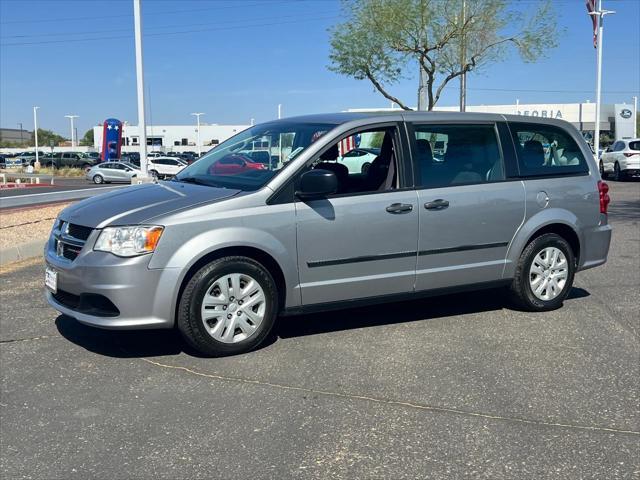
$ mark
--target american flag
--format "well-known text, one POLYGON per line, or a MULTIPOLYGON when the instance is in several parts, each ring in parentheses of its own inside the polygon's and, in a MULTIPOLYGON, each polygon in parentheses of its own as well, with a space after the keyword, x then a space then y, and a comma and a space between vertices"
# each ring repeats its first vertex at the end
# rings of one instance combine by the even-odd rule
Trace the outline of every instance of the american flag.
POLYGON ((360 135, 353 135, 341 140, 338 146, 339 148, 339 152, 340 156, 343 156, 350 151, 358 147, 360 140, 360 135))
POLYGON ((593 42, 594 48, 597 48, 597 42, 598 24, 597 15, 592 15, 591 12, 595 12, 597 7, 596 6, 596 0, 586 0, 586 8, 590 15, 592 21, 593 29, 593 42))

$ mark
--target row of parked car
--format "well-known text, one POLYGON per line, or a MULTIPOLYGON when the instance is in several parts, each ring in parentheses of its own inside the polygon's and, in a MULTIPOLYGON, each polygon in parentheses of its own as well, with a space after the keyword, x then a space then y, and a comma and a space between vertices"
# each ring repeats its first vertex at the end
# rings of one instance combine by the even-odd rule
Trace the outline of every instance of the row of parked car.
MULTIPOLYGON (((141 174, 139 154, 123 154, 119 161, 102 162, 90 168, 85 175, 87 179, 97 184, 117 182, 131 183, 131 179, 141 174)), ((149 175, 160 179, 174 176, 189 164, 186 161, 178 157, 164 156, 151 156, 147 158, 149 175)))

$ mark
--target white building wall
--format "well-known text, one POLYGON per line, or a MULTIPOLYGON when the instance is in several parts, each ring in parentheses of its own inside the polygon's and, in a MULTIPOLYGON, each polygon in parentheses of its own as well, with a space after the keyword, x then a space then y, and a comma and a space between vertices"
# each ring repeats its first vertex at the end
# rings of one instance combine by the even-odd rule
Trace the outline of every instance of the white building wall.
MULTIPOLYGON (((473 105, 465 107, 467 112, 506 114, 561 119, 571 123, 583 132, 592 132, 595 128, 595 103, 538 104, 516 104, 490 105, 473 105)), ((602 104, 600 115, 600 131, 608 131, 615 130, 616 138, 628 138, 633 130, 637 113, 633 104, 602 104), (630 110, 632 116, 627 116, 630 110)), ((455 112, 459 111, 459 106, 435 106, 434 111, 448 111, 455 112)), ((401 109, 395 108, 383 108, 379 109, 350 109, 347 111, 396 111, 401 109)))
MULTIPOLYGON (((197 150, 197 125, 155 125, 147 127, 147 138, 161 139, 162 145, 151 145, 147 146, 148 151, 162 151, 167 152, 176 151, 197 150), (182 145, 185 138, 187 145, 182 145)), ((251 125, 200 125, 200 142, 205 152, 216 142, 220 143, 247 128, 251 125)), ((139 137, 139 129, 137 125, 123 125, 123 151, 136 150, 139 144, 135 142, 139 137)), ((102 147, 102 140, 103 126, 94 126, 94 147, 100 151, 102 147)))

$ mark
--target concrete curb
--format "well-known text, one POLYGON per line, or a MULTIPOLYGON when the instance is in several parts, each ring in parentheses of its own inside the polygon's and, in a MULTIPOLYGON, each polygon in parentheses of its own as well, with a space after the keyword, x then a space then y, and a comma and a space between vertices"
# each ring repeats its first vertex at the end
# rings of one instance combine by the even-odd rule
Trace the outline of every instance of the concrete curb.
POLYGON ((4 266, 16 262, 39 256, 43 256, 44 248, 47 238, 36 240, 4 249, 0 250, 0 266, 4 266))
POLYGON ((120 186, 115 186, 95 188, 78 189, 55 192, 37 193, 5 197, 0 198, 0 209, 6 208, 10 208, 48 203, 83 199, 124 188, 129 185, 122 185, 120 186))

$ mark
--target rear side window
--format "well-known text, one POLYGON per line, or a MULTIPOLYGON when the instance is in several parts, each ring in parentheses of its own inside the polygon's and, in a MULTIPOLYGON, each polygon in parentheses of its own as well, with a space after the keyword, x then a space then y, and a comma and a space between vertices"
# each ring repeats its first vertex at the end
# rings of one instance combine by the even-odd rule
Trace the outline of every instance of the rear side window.
POLYGON ((554 126, 536 124, 510 123, 510 127, 517 152, 520 176, 524 177, 554 175, 567 175, 587 173, 589 169, 583 154, 575 140, 566 132, 562 129, 554 126))
POLYGON ((486 183, 505 180, 505 175, 501 154, 494 125, 450 124, 414 124, 414 152, 413 156, 416 186, 424 188, 436 188, 457 185, 486 183))
POLYGON ((633 141, 629 142, 629 149, 632 150, 640 151, 640 141, 633 141))

